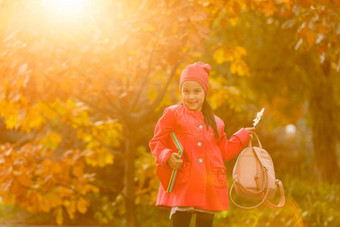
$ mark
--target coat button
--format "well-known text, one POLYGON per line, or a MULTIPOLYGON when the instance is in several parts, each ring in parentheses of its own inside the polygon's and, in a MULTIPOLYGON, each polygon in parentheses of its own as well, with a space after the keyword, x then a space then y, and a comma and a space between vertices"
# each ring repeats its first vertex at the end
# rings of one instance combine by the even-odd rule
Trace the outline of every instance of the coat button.
POLYGON ((202 160, 204 159, 200 158, 197 160, 201 163, 204 161, 202 160))
POLYGON ((198 142, 197 145, 200 146, 203 144, 200 142, 198 142))
POLYGON ((203 129, 203 125, 199 125, 199 129, 203 129))

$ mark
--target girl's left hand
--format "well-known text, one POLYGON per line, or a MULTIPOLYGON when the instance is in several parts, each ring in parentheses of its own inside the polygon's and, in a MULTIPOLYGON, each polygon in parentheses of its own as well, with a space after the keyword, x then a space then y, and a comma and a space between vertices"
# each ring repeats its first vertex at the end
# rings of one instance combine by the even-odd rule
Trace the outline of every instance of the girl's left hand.
POLYGON ((255 133, 255 127, 246 127, 245 129, 245 131, 246 129, 251 137, 254 131, 255 133))

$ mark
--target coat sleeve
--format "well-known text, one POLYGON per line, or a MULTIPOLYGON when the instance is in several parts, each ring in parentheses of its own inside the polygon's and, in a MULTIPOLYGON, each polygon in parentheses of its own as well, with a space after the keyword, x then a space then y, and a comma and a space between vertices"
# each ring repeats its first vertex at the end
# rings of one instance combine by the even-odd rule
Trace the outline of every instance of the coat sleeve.
POLYGON ((250 137, 248 131, 243 128, 238 131, 232 135, 232 137, 228 140, 224 131, 224 125, 223 123, 219 131, 220 138, 219 142, 219 146, 222 153, 223 161, 225 162, 231 159, 235 156, 249 143, 250 137))
POLYGON ((156 125, 153 138, 149 141, 149 146, 153 155, 155 156, 156 160, 156 164, 157 166, 161 166, 166 165, 166 163, 172 151, 169 147, 169 146, 168 142, 170 133, 174 130, 175 121, 174 110, 169 107, 164 110, 163 116, 158 120, 158 121, 156 125))

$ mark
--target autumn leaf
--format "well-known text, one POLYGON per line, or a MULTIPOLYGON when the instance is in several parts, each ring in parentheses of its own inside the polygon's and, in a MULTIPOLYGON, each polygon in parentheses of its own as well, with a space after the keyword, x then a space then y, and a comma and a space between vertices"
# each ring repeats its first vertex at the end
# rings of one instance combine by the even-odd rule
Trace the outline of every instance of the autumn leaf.
POLYGON ((262 116, 264 111, 264 109, 263 107, 259 113, 258 111, 256 118, 252 121, 254 121, 253 126, 253 127, 257 127, 256 126, 261 119, 262 116))
POLYGON ((61 197, 70 197, 72 194, 71 189, 67 188, 63 186, 59 186, 57 190, 61 197))
POLYGON ((87 208, 89 204, 83 197, 79 197, 81 198, 77 201, 77 209, 79 212, 84 214, 85 212, 86 214, 87 208))
POLYGON ((75 199, 71 199, 73 200, 66 202, 68 203, 63 205, 67 208, 66 209, 68 214, 70 218, 70 219, 74 219, 74 215, 76 211, 76 203, 75 199))
POLYGON ((62 225, 63 223, 63 211, 62 207, 58 207, 60 208, 57 208, 56 217, 56 221, 58 225, 62 225))
POLYGON ((264 3, 263 6, 262 10, 264 14, 264 15, 268 17, 274 14, 277 10, 275 3, 271 1, 266 1, 265 5, 264 3))
POLYGON ((49 212, 51 208, 51 202, 48 198, 40 196, 42 197, 39 198, 41 198, 39 202, 39 210, 43 212, 49 212))
POLYGON ((299 34, 301 38, 305 40, 309 46, 313 46, 314 45, 316 41, 316 37, 317 37, 314 31, 311 29, 307 27, 303 27, 300 32, 299 34))
POLYGON ((61 136, 57 133, 56 132, 52 132, 50 133, 41 139, 41 142, 44 146, 53 150, 57 148, 59 144, 62 140, 61 136))
POLYGON ((89 192, 97 193, 99 192, 99 188, 95 186, 90 184, 85 184, 87 185, 83 185, 80 189, 79 187, 79 191, 81 195, 85 195, 89 192))
POLYGON ((63 172, 63 165, 59 162, 53 162, 52 161, 51 166, 52 173, 57 174, 59 174, 63 172))
POLYGON ((17 126, 19 121, 17 115, 10 115, 12 116, 8 116, 5 120, 6 127, 9 129, 13 129, 17 128, 17 126))
POLYGON ((40 129, 46 121, 46 120, 42 115, 40 111, 38 110, 36 106, 32 107, 27 108, 26 113, 20 123, 20 126, 21 130, 25 132, 29 132, 34 129, 40 129))
POLYGON ((235 48, 227 47, 228 46, 217 49, 216 51, 215 51, 213 56, 215 61, 220 64, 224 63, 225 62, 230 62, 230 69, 231 73, 241 76, 250 76, 249 68, 247 64, 244 62, 243 57, 247 55, 247 52, 245 48, 240 46, 236 46, 235 48))
POLYGON ((114 157, 107 149, 100 147, 99 148, 93 149, 92 150, 91 154, 86 156, 85 159, 87 164, 89 165, 102 167, 108 165, 113 164, 114 158, 114 157))
POLYGON ((84 175, 84 171, 85 163, 81 161, 78 161, 72 168, 72 172, 75 177, 80 177, 84 175))
POLYGON ((215 51, 213 56, 215 61, 219 64, 223 64, 221 63, 228 61, 226 57, 225 58, 225 54, 223 48, 219 48, 221 49, 218 49, 215 51))
POLYGON ((27 187, 31 187, 33 183, 30 176, 29 175, 21 174, 17 177, 17 179, 20 183, 22 185, 27 187))

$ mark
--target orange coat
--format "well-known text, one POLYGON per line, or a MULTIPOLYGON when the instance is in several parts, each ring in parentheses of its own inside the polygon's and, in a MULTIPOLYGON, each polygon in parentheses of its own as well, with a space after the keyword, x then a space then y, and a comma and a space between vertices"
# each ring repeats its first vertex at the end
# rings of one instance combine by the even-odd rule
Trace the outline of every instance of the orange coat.
POLYGON ((177 173, 175 184, 172 192, 167 193, 161 184, 160 184, 156 205, 165 207, 182 206, 187 206, 207 210, 225 210, 229 209, 228 198, 228 192, 226 176, 226 170, 224 162, 229 160, 239 153, 248 143, 250 138, 248 133, 245 129, 241 129, 228 140, 224 131, 224 124, 222 120, 215 116, 219 136, 218 140, 214 135, 214 133, 211 127, 207 130, 202 112, 190 110, 183 105, 176 105, 166 108, 162 116, 159 120, 155 128, 154 136, 149 143, 151 150, 156 159, 156 165, 168 168, 171 173, 171 168, 167 166, 166 162, 172 152, 178 152, 170 136, 170 132, 174 132, 184 148, 184 152, 182 156, 183 162, 183 166, 177 173))

